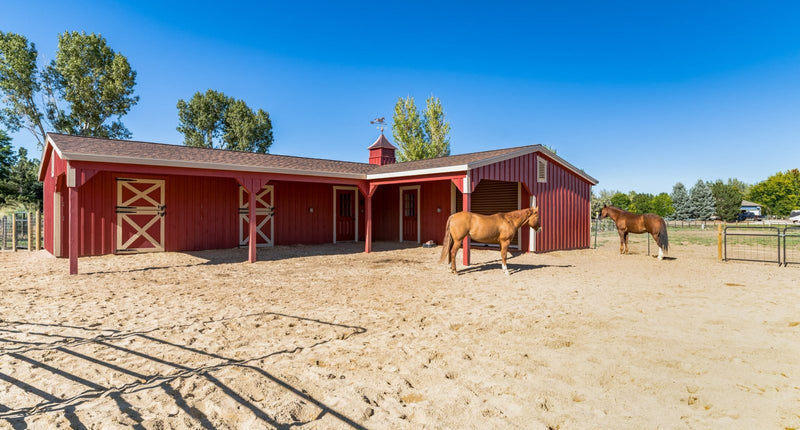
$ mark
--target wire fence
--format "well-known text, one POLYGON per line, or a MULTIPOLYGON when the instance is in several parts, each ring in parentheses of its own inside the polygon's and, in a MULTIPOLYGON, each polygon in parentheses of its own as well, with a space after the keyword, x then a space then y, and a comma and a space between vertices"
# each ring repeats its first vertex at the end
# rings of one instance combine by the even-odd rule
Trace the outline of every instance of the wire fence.
POLYGON ((26 212, 11 213, 13 214, 3 215, 0 219, 0 250, 37 250, 43 248, 43 240, 41 232, 43 231, 43 220, 40 213, 26 212))

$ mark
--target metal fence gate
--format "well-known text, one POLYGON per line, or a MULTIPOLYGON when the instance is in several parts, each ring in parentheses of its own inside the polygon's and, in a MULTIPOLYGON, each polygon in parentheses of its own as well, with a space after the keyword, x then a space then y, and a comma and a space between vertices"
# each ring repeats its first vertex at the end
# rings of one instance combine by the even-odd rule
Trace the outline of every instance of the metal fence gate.
POLYGON ((783 235, 783 262, 785 266, 789 264, 800 264, 800 226, 790 226, 784 228, 783 235))
POLYGON ((775 263, 779 265, 800 264, 800 226, 789 226, 782 228, 771 226, 754 226, 746 227, 726 226, 724 230, 724 261, 733 260, 775 263))

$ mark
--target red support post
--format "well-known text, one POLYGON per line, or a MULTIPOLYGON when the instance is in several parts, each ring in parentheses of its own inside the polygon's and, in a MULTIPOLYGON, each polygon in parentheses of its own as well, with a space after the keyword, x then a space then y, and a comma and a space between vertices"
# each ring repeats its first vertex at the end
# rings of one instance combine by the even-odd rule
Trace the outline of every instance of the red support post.
POLYGON ((249 220, 249 262, 252 263, 256 262, 257 258, 257 250, 256 246, 257 242, 257 223, 255 210, 256 202, 256 194, 258 189, 249 192, 249 202, 248 206, 249 220))
MULTIPOLYGON (((463 265, 466 266, 470 265, 470 240, 468 235, 463 240, 462 250, 463 260, 463 265)), ((465 192, 462 196, 462 201, 463 211, 468 212, 471 210, 471 193, 465 192)))
POLYGON ((80 237, 79 234, 79 214, 78 191, 77 187, 69 187, 69 263, 70 275, 78 274, 78 258, 80 237))
POLYGON ((365 217, 366 215, 365 226, 366 230, 365 235, 365 253, 370 253, 372 246, 372 210, 371 193, 367 193, 365 197, 365 217))

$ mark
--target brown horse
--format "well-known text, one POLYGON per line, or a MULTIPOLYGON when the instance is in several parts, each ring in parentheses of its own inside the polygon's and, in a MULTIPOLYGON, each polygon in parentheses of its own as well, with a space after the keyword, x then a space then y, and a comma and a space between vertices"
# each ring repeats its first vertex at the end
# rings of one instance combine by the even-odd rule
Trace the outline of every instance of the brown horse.
POLYGON ((487 216, 468 212, 459 212, 452 215, 447 219, 446 232, 442 243, 443 247, 440 262, 444 262, 445 256, 451 265, 451 272, 456 274, 456 265, 455 260, 458 249, 461 247, 464 237, 468 236, 475 241, 485 243, 500 244, 502 260, 502 267, 506 275, 509 275, 506 263, 507 251, 511 240, 518 229, 526 223, 535 230, 539 229, 540 225, 538 208, 528 208, 515 211, 487 216))
POLYGON ((628 254, 628 233, 650 233, 659 248, 658 259, 661 261, 668 250, 668 237, 666 223, 660 216, 651 213, 645 214, 634 214, 613 206, 604 205, 601 212, 600 218, 610 217, 615 222, 620 238, 620 254, 628 254))

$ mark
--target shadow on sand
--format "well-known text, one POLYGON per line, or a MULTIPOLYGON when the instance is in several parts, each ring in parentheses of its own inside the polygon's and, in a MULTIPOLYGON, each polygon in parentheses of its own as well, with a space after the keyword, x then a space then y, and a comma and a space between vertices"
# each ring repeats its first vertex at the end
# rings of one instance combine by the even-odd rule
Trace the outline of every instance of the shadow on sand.
POLYGON ((245 359, 235 359, 161 339, 151 334, 159 331, 187 327, 192 324, 178 325, 139 332, 128 332, 96 328, 15 321, 1 321, 3 332, 35 334, 24 329, 29 326, 53 329, 73 330, 78 329, 99 335, 86 337, 36 333, 58 339, 51 342, 25 342, 4 338, 0 339, 0 359, 8 358, 20 361, 58 377, 65 378, 87 389, 78 394, 67 398, 57 396, 18 378, 0 372, 0 385, 9 384, 42 400, 38 403, 15 408, 0 404, 0 418, 16 429, 27 429, 26 418, 37 414, 60 411, 73 428, 80 429, 94 426, 84 424, 75 413, 77 405, 105 396, 113 400, 120 412, 133 422, 131 428, 144 429, 142 414, 125 399, 123 395, 150 390, 161 390, 174 400, 176 406, 197 425, 208 430, 216 427, 207 416, 191 404, 193 396, 186 397, 172 387, 171 382, 183 378, 196 377, 205 379, 264 423, 276 428, 304 425, 330 415, 351 428, 364 429, 360 424, 298 388, 255 365, 259 361, 274 356, 293 353, 366 332, 366 328, 323 321, 315 319, 270 312, 262 312, 219 320, 223 321, 269 315, 346 329, 348 333, 307 345, 284 349, 245 359), (252 370, 290 394, 321 409, 316 417, 306 422, 282 422, 213 375, 218 370, 234 367, 252 370), (105 386, 61 368, 52 361, 45 363, 30 356, 41 351, 58 351, 93 365, 134 377, 135 382, 119 386, 105 386), (123 346, 115 345, 111 341, 134 337, 206 357, 219 363, 211 365, 190 367, 123 346), (72 350, 76 346, 86 344, 114 350, 141 358, 144 363, 150 362, 168 366, 176 371, 165 374, 147 375, 120 365, 72 350))

